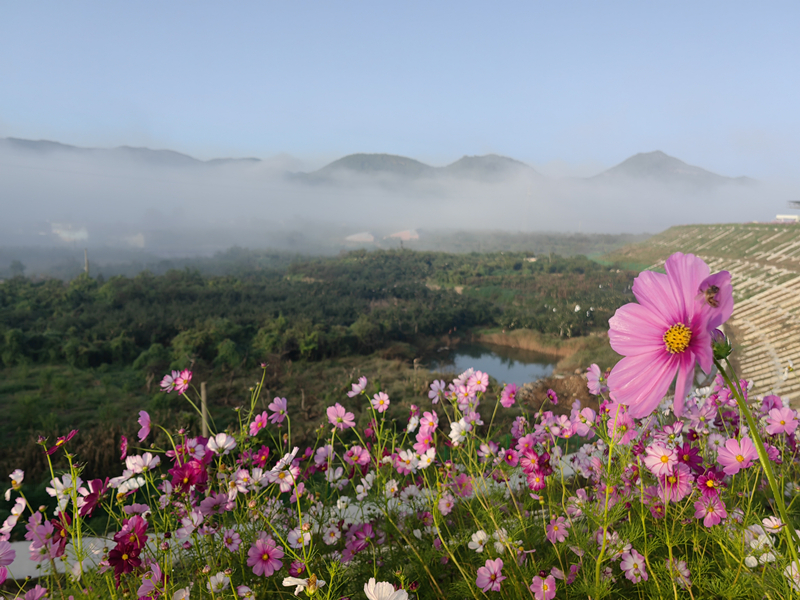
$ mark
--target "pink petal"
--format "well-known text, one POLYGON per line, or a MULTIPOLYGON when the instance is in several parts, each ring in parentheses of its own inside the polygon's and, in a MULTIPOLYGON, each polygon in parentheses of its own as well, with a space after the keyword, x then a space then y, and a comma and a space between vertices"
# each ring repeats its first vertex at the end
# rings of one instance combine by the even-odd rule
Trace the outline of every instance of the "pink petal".
POLYGON ((692 254, 675 253, 666 261, 665 266, 670 283, 675 294, 674 298, 681 308, 681 312, 690 317, 703 305, 699 301, 700 285, 710 272, 708 265, 701 259, 692 254))
POLYGON ((630 415, 635 418, 641 418, 650 415, 666 394, 679 366, 678 361, 671 357, 667 357, 660 351, 647 353, 623 358, 613 369, 608 379, 611 399, 628 406, 630 415))
POLYGON ((683 416, 683 409, 686 396, 694 375, 694 357, 691 352, 685 352, 680 355, 678 373, 675 386, 675 394, 673 404, 673 412, 678 417, 683 416))
POLYGON ((643 271, 634 280, 632 290, 639 303, 662 316, 665 322, 669 322, 668 327, 680 321, 684 316, 681 305, 675 301, 675 296, 667 276, 663 274, 650 271, 643 271))
POLYGON ((631 303, 620 307, 609 321, 609 340, 612 347, 617 353, 624 355, 632 355, 659 350, 666 353, 663 335, 673 323, 668 323, 660 314, 647 307, 637 304, 631 303))

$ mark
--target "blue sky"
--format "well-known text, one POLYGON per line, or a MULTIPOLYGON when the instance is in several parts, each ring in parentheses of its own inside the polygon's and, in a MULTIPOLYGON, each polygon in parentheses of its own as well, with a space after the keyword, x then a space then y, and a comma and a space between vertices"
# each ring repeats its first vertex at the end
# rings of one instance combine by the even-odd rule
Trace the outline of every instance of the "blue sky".
POLYGON ((502 153, 539 166, 561 160, 572 171, 591 171, 620 162, 634 153, 657 149, 725 175, 794 180, 800 160, 800 3, 688 2, 236 2, 1 2, 0 14, 0 136, 55 140, 82 146, 140 145, 173 149, 200 157, 295 155, 312 165, 353 152, 385 152, 410 156, 434 164, 446 164, 466 154, 502 153))

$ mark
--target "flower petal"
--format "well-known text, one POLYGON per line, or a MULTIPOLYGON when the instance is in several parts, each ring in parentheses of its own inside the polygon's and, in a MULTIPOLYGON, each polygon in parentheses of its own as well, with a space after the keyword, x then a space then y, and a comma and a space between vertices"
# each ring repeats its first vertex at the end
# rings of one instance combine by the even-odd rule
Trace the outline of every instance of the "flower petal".
POLYGON ((616 352, 625 356, 660 350, 666 354, 665 345, 663 339, 664 333, 675 323, 669 322, 658 312, 639 304, 631 303, 620 307, 609 321, 609 340, 612 347, 616 352))
POLYGON ((623 358, 613 369, 608 378, 611 400, 627 405, 629 414, 635 418, 642 418, 652 413, 666 394, 678 368, 678 361, 673 357, 667 357, 661 351, 645 353, 623 358))
POLYGON ((709 276, 710 270, 707 264, 700 258, 692 254, 675 253, 665 262, 665 267, 676 303, 681 307, 681 311, 689 320, 702 306, 700 299, 700 284, 709 276))

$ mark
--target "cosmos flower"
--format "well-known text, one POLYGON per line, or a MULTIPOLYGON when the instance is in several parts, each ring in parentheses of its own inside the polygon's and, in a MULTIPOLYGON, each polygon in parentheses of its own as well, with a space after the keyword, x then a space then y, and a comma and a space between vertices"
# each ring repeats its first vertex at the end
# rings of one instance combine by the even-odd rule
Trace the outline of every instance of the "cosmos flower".
POLYGON ((353 384, 351 391, 347 392, 348 397, 352 398, 362 393, 366 387, 367 383, 367 378, 362 376, 359 379, 357 383, 353 384))
POLYGON ((385 412, 388 408, 390 404, 390 400, 387 394, 383 392, 379 392, 373 396, 374 397, 370 401, 372 408, 379 413, 385 412))
POLYGON ((533 593, 536 600, 552 600, 556 594, 556 582, 552 574, 543 579, 540 575, 533 578, 531 586, 528 587, 533 593))
MULTIPOLYGON (((343 431, 354 426, 355 424, 353 413, 348 412, 341 404, 337 403, 332 407, 327 407, 327 413, 328 419, 331 424, 343 431)), ((364 378, 364 379, 366 383, 366 378, 364 378)))
POLYGON ((500 404, 505 408, 509 408, 515 404, 515 399, 517 391, 517 386, 512 383, 505 386, 501 394, 500 400, 500 404))
POLYGON ((476 585, 485 592, 490 591, 500 591, 502 581, 507 578, 502 575, 502 569, 504 565, 502 559, 498 558, 494 560, 487 559, 483 567, 478 568, 477 572, 476 585))
POLYGON ((622 554, 620 564, 620 568, 624 571, 626 578, 635 583, 642 581, 647 581, 648 575, 645 569, 645 564, 644 557, 634 549, 622 554))
POLYGON ((634 281, 632 290, 639 304, 632 303, 622 306, 609 321, 609 340, 613 349, 624 357, 613 369, 608 378, 611 400, 627 405, 632 417, 641 418, 652 413, 666 393, 677 374, 674 404, 674 411, 677 416, 682 415, 685 396, 692 380, 695 364, 699 363, 702 371, 709 372, 713 363, 713 352, 711 346, 710 324, 724 322, 733 306, 732 289, 724 284, 725 275, 718 274, 709 278, 709 267, 703 260, 691 254, 674 253, 665 263, 666 275, 644 270, 634 281))
POLYGON ((368 600, 408 600, 408 594, 404 589, 395 590, 394 586, 387 582, 376 582, 374 578, 370 578, 368 582, 364 586, 364 591, 368 600))
POLYGON ((268 409, 273 412, 269 417, 269 421, 273 423, 282 423, 287 416, 288 404, 287 398, 275 397, 272 402, 268 405, 268 409))
POLYGON ((757 452, 753 443, 749 437, 744 437, 739 441, 733 438, 726 441, 724 447, 719 448, 718 452, 717 459, 726 474, 732 475, 738 472, 742 469, 748 468, 757 457, 757 452))
POLYGON ((258 539, 248 551, 248 555, 247 566, 252 567, 254 575, 268 577, 281 568, 282 564, 281 560, 284 555, 283 548, 275 544, 274 540, 271 537, 266 539, 258 539))
POLYGON ((718 524, 728 515, 725 505, 718 496, 704 495, 700 499, 694 503, 695 511, 695 518, 701 519, 702 517, 704 526, 708 528, 718 524))

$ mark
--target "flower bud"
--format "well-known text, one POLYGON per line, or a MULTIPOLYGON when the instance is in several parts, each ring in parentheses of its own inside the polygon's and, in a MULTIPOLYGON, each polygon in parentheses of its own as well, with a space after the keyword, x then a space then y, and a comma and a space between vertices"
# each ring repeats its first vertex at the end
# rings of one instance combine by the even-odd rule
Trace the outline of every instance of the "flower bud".
POLYGON ((732 351, 732 346, 729 340, 719 329, 715 329, 711 334, 714 357, 717 360, 722 360, 728 357, 732 351))

